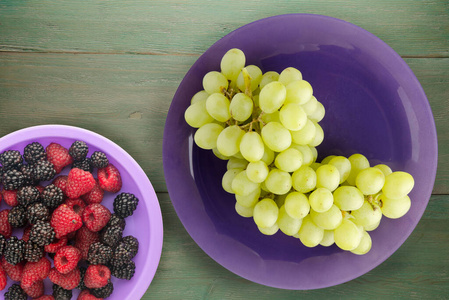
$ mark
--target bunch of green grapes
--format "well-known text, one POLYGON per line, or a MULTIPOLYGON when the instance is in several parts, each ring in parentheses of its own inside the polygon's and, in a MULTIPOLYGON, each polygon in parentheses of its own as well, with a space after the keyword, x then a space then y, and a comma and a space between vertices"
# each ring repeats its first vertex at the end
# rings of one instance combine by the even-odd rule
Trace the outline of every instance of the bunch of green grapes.
POLYGON ((325 116, 325 107, 314 97, 312 87, 297 68, 289 67, 279 73, 272 71, 264 73, 256 65, 246 65, 246 57, 242 51, 234 48, 228 51, 222 58, 220 66, 222 72, 210 71, 203 78, 203 89, 193 96, 190 105, 185 112, 185 119, 188 124, 197 129, 194 136, 195 144, 201 148, 211 150, 219 158, 227 161, 227 170, 223 176, 222 183, 224 190, 235 195, 235 209, 239 215, 253 219, 262 234, 272 235, 279 231, 298 239, 307 247, 336 245, 340 248, 358 254, 365 254, 371 249, 371 239, 368 232, 377 228, 382 217, 399 218, 409 210, 411 204, 408 195, 414 184, 413 176, 405 172, 394 172, 387 166, 382 164, 371 167, 367 158, 360 153, 347 157, 330 155, 318 163, 316 147, 324 140, 324 132, 319 123, 325 116))

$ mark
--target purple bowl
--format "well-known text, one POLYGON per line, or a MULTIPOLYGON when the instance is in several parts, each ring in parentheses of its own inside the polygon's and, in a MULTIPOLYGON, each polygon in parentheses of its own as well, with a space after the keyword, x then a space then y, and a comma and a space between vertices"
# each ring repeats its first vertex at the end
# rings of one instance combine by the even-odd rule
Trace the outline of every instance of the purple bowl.
MULTIPOLYGON (((103 151, 113 165, 117 167, 121 174, 123 185, 120 192, 129 192, 134 194, 140 201, 134 214, 126 219, 126 225, 123 235, 134 235, 139 241, 139 251, 134 260, 136 267, 135 275, 130 281, 112 277, 111 281, 114 286, 114 291, 108 299, 140 299, 148 288, 155 274, 161 256, 163 237, 163 228, 161 212, 158 200, 154 190, 147 176, 135 160, 118 145, 106 138, 91 131, 76 127, 61 125, 42 125, 19 130, 0 138, 0 153, 6 150, 18 150, 23 154, 24 147, 31 142, 39 142, 45 147, 52 142, 56 142, 67 148, 76 140, 83 140, 89 145, 89 156, 95 151, 103 151)), ((102 204, 112 211, 113 200, 118 193, 105 192, 102 204)), ((45 283, 46 294, 52 294, 52 283, 46 278, 45 283)), ((13 282, 9 278, 7 286, 0 294, 2 297, 13 282)), ((16 230, 12 234, 21 237, 23 230, 16 230)), ((73 298, 75 299, 79 292, 78 290, 73 290, 73 298)), ((0 210, 9 208, 3 201, 0 210)), ((66 167, 61 174, 67 174, 70 167, 66 167)), ((93 175, 96 179, 96 169, 93 175)))
POLYGON ((195 62, 182 81, 175 95, 168 114, 164 133, 163 154, 164 171, 171 200, 180 219, 188 232, 195 241, 210 257, 229 270, 242 277, 260 284, 285 289, 302 290, 323 288, 343 283, 363 275, 383 262, 399 248, 415 228, 427 206, 435 180, 437 163, 437 137, 432 113, 425 93, 411 70, 395 51, 374 35, 350 23, 326 16, 302 14, 290 14, 271 17, 254 22, 235 30, 215 43, 195 62), (319 159, 331 154, 348 156, 356 152, 366 155, 372 164, 382 162, 387 164, 394 170, 405 170, 415 177, 415 187, 411 193, 412 207, 404 217, 394 220, 383 218, 380 227, 371 233, 373 244, 371 251, 362 256, 339 250, 336 246, 307 248, 296 239, 279 232, 273 236, 265 236, 259 233, 252 219, 241 217, 234 212, 235 198, 221 188, 221 178, 226 169, 226 162, 217 159, 212 152, 199 149, 193 142, 194 130, 185 123, 183 116, 193 94, 202 89, 202 78, 208 71, 219 70, 220 59, 228 49, 238 47, 246 54, 248 64, 256 64, 264 72, 272 70, 279 72, 290 66, 298 68, 314 88, 314 94, 326 109, 326 115, 321 123, 325 133, 324 142, 318 147, 319 159))

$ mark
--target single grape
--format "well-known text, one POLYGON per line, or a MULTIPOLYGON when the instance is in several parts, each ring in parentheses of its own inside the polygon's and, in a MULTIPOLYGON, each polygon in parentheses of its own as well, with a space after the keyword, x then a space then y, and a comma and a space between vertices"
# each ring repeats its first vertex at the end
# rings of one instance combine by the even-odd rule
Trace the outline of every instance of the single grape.
POLYGON ((240 49, 234 48, 229 50, 228 50, 222 58, 220 64, 221 71, 226 77, 228 79, 235 82, 242 68, 245 66, 246 60, 245 54, 240 49))
POLYGON ((383 172, 377 168, 371 167, 360 171, 356 178, 356 185, 359 190, 365 195, 372 195, 377 194, 381 190, 384 185, 385 181, 385 176, 383 172))
POLYGON ((222 89, 227 89, 228 87, 228 81, 226 77, 222 73, 215 71, 209 71, 203 78, 203 88, 207 93, 211 95, 215 93, 221 93, 222 89))
POLYGON ((309 146, 314 147, 316 147, 322 143, 324 139, 324 132, 322 128, 318 123, 314 123, 316 130, 315 135, 313 139, 309 144, 309 146))
POLYGON ((343 218, 342 214, 340 210, 336 205, 332 205, 330 209, 324 212, 320 213, 317 212, 312 209, 310 212, 310 216, 313 222, 318 226, 326 230, 333 230, 337 228, 342 222, 343 218))
POLYGON ((356 249, 359 245, 361 241, 363 234, 363 229, 355 224, 351 221, 347 219, 343 219, 341 225, 334 230, 334 237, 335 243, 340 249, 350 251, 356 249))
POLYGON ((357 225, 362 226, 366 231, 370 231, 376 228, 380 222, 382 217, 382 212, 379 206, 373 203, 371 203, 365 200, 360 208, 351 212, 351 215, 354 217, 353 222, 357 225))
MULTIPOLYGON (((251 80, 250 82, 251 86, 251 91, 254 91, 258 86, 262 78, 262 72, 259 67, 258 67, 254 65, 249 65, 245 67, 245 68, 249 75, 251 80)), ((243 73, 241 71, 237 78, 237 86, 240 90, 244 92, 245 90, 245 83, 243 73)))
POLYGON ((274 151, 269 148, 268 147, 268 146, 264 144, 264 153, 261 159, 261 161, 265 162, 266 165, 269 165, 274 161, 275 157, 274 151))
POLYGON ((379 165, 375 165, 374 168, 377 168, 381 170, 384 174, 386 176, 392 173, 392 171, 390 167, 384 164, 377 164, 379 165))
POLYGON ((284 204, 286 212, 288 213, 290 217, 298 219, 301 219, 308 215, 310 211, 310 205, 307 196, 302 193, 293 191, 287 194, 286 193, 284 204))
POLYGON ((382 202, 381 208, 383 215, 389 218, 394 219, 399 218, 405 215, 409 210, 411 206, 411 201, 408 195, 405 196, 401 198, 392 199, 394 198, 389 198, 384 194, 383 193, 380 197, 381 204, 382 202))
POLYGON ((328 163, 331 165, 335 166, 338 170, 340 175, 340 184, 347 180, 351 170, 351 165, 350 160, 343 156, 335 156, 330 159, 328 163))
POLYGON ((253 191, 253 192, 248 195, 242 196, 244 195, 235 195, 236 201, 240 205, 244 207, 249 207, 247 208, 253 207, 258 202, 261 191, 260 186, 253 191))
POLYGON ((328 211, 332 206, 334 201, 333 200, 333 196, 331 192, 327 189, 322 187, 317 187, 309 196, 309 203, 312 209, 315 211, 320 213, 328 211))
POLYGON ((223 155, 219 152, 217 148, 213 148, 212 151, 214 155, 218 158, 222 160, 229 160, 230 158, 230 157, 223 155))
POLYGON ((274 168, 272 169, 271 169, 265 181, 264 181, 267 188, 272 193, 280 195, 285 194, 290 191, 290 190, 292 186, 292 180, 291 175, 287 172, 274 168))
POLYGON ((304 110, 308 116, 313 114, 316 111, 318 104, 317 105, 318 102, 315 96, 312 96, 306 103, 302 104, 302 106, 304 110))
POLYGON ((227 165, 227 170, 232 169, 238 168, 243 169, 244 169, 247 167, 248 163, 249 162, 244 159, 242 159, 234 157, 230 157, 228 160, 227 165))
POLYGON ((362 237, 359 245, 353 250, 351 250, 351 252, 358 255, 362 255, 368 253, 370 250, 372 246, 372 240, 369 234, 365 231, 363 231, 362 237))
POLYGON ((293 67, 287 67, 280 73, 279 78, 279 82, 280 82, 286 86, 290 83, 294 81, 297 81, 302 80, 302 73, 297 69, 293 67))
POLYGON ((242 122, 247 120, 251 115, 253 111, 253 108, 254 104, 251 98, 245 94, 243 93, 237 93, 232 99, 231 103, 230 101, 229 109, 231 117, 238 121, 242 122))
POLYGON ((310 216, 311 215, 309 215, 302 219, 302 223, 298 233, 298 236, 301 242, 307 247, 314 247, 318 245, 322 240, 324 236, 324 230, 316 225, 312 220, 310 216))
POLYGON ((300 228, 302 223, 302 219, 292 218, 286 211, 285 207, 281 206, 279 210, 279 213, 277 222, 280 230, 285 234, 289 236, 292 236, 298 232, 300 228))
POLYGON ((261 80, 259 84, 259 88, 262 89, 263 89, 263 87, 269 83, 274 81, 278 81, 279 77, 279 73, 278 73, 274 71, 269 71, 265 73, 262 76, 261 80))
POLYGON ((327 164, 323 164, 325 165, 322 165, 316 170, 317 180, 316 186, 319 188, 320 187, 325 188, 332 192, 333 191, 339 186, 340 180, 340 175, 338 170, 335 166, 327 164))
POLYGON ((321 164, 328 164, 330 161, 331 160, 335 157, 337 156, 334 155, 329 155, 327 156, 321 160, 321 164))
POLYGON ((316 172, 317 169, 321 166, 323 165, 320 163, 315 162, 311 164, 310 167, 316 172))
POLYGON ((310 149, 312 153, 313 161, 312 163, 316 162, 318 156, 318 152, 316 148, 317 147, 309 146, 310 149))
POLYGON ((254 131, 250 131, 245 133, 242 138, 239 146, 240 152, 245 159, 250 162, 255 162, 260 161, 263 157, 265 151, 265 147, 262 138, 258 133, 254 131))
POLYGON ((365 199, 363 193, 357 188, 353 186, 340 186, 333 192, 334 202, 341 210, 348 211, 353 211, 361 208, 364 203, 365 199))
POLYGON ((320 245, 327 247, 328 247, 334 244, 334 231, 332 230, 324 230, 324 233, 322 241, 321 240, 320 245))
POLYGON ((368 159, 363 155, 361 154, 353 154, 347 159, 350 161, 351 165, 351 170, 349 175, 347 179, 348 184, 353 185, 357 184, 356 183, 356 178, 359 172, 364 169, 370 167, 368 159))
POLYGON ((270 122, 263 127, 261 131, 261 135, 264 142, 270 149, 276 152, 280 152, 290 147, 291 143, 291 135, 290 131, 281 124, 277 122, 270 122))
POLYGON ((244 170, 242 169, 230 169, 226 171, 222 178, 222 186, 225 191, 229 193, 234 194, 234 192, 232 188, 232 182, 236 175, 244 170))
POLYGON ((202 90, 198 92, 194 94, 194 95, 191 99, 191 105, 197 102, 202 100, 206 100, 209 96, 209 94, 204 90, 202 90))
POLYGON ((294 148, 288 148, 277 155, 275 159, 275 165, 277 168, 286 172, 293 172, 300 168, 302 164, 303 158, 303 156, 301 152, 294 148))
POLYGON ((253 217, 253 214, 254 206, 252 207, 245 207, 241 205, 237 202, 235 204, 235 209, 238 214, 243 217, 250 218, 248 217, 253 217))
POLYGON ((258 162, 250 162, 247 166, 246 170, 248 178, 249 179, 253 182, 258 183, 262 183, 267 178, 269 171, 269 169, 265 162, 261 161, 256 161, 258 162))
POLYGON ((299 150, 303 155, 303 166, 307 166, 311 165, 314 161, 314 154, 312 151, 312 147, 305 145, 300 145, 293 143, 292 143, 290 147, 299 150))
POLYGON ((285 104, 281 107, 279 113, 279 117, 282 124, 286 128, 292 131, 300 130, 305 126, 308 119, 306 114, 303 109, 299 104, 293 103, 285 104))
POLYGON ((410 193, 414 186, 414 179, 409 173, 401 171, 397 171, 392 173, 385 177, 385 183, 382 189, 383 194, 387 197, 393 199, 398 199, 403 198, 410 193))
POLYGON ((314 112, 310 114, 308 114, 308 118, 315 122, 320 122, 324 117, 325 113, 325 109, 322 103, 317 101, 316 108, 314 112))
POLYGON ((198 128, 194 135, 194 140, 197 146, 203 149, 212 149, 217 147, 217 141, 218 137, 223 130, 224 130, 223 126, 220 125, 215 123, 208 123, 198 128))
POLYGON ((254 221, 258 227, 263 228, 267 228, 273 226, 276 222, 278 218, 279 210, 278 206, 276 204, 272 199, 268 198, 264 198, 257 203, 254 208, 253 217, 254 221))
POLYGON ((316 127, 314 123, 310 120, 308 118, 303 128, 299 130, 295 131, 291 131, 292 139, 293 143, 301 145, 305 145, 310 144, 314 140, 316 131, 316 127))
POLYGON ((290 82, 287 86, 286 84, 286 98, 285 103, 289 103, 304 104, 308 102, 312 97, 313 91, 312 87, 309 82, 308 82, 304 80, 298 80, 290 82))
POLYGON ((226 156, 230 156, 234 155, 239 152, 240 144, 241 140, 245 133, 238 125, 227 126, 224 130, 222 130, 218 136, 216 146, 219 152, 226 156))
POLYGON ((264 86, 259 95, 259 106, 263 112, 268 113, 272 113, 278 110, 284 103, 286 95, 286 89, 284 85, 278 81, 273 81, 264 86))
POLYGON ((206 99, 202 99, 197 101, 189 106, 186 110, 184 114, 185 119, 186 121, 191 127, 198 128, 208 123, 214 122, 214 118, 207 112, 206 105, 206 99))
POLYGON ((244 170, 237 174, 236 174, 232 181, 231 187, 233 192, 238 195, 247 196, 254 192, 254 191, 260 187, 260 185, 249 180, 246 174, 246 170, 244 170))
POLYGON ((317 178, 316 173, 313 169, 307 166, 302 166, 292 174, 292 185, 295 190, 302 193, 308 193, 315 189, 316 187, 317 178))
POLYGON ((231 116, 229 112, 230 101, 223 94, 219 93, 213 93, 207 98, 206 103, 206 109, 210 116, 211 116, 216 120, 220 122, 225 122, 229 120, 231 116))
POLYGON ((272 235, 276 234, 279 230, 279 227, 277 223, 276 223, 270 227, 264 228, 258 226, 259 231, 263 234, 266 235, 272 235))

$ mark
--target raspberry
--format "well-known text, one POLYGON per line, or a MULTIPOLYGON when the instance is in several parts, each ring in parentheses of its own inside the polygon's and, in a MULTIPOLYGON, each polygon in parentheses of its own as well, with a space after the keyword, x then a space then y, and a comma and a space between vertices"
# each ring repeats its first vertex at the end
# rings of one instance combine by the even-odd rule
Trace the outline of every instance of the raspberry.
POLYGON ((16 236, 12 236, 7 242, 5 247, 4 256, 7 262, 11 264, 15 265, 19 263, 23 260, 24 255, 25 243, 23 240, 19 240, 16 236))
POLYGON ((11 285, 8 290, 9 291, 4 294, 4 299, 7 300, 27 300, 27 295, 20 286, 21 285, 14 283, 16 284, 11 285))
POLYGON ((6 261, 5 257, 2 257, 1 261, 1 265, 10 279, 14 281, 21 281, 25 264, 25 262, 21 262, 15 265, 11 264, 6 261))
POLYGON ((4 170, 2 177, 2 183, 5 190, 16 190, 23 186, 24 181, 24 177, 22 173, 20 171, 13 169, 10 170, 4 170))
POLYGON ((79 249, 81 253, 82 257, 82 259, 86 260, 88 255, 89 248, 91 244, 99 241, 99 236, 97 232, 93 232, 88 229, 87 227, 83 226, 76 232, 75 241, 75 247, 79 249))
POLYGON ((2 190, 2 193, 1 191, 4 200, 6 204, 12 207, 18 205, 17 196, 17 190, 2 190))
POLYGON ((93 170, 92 165, 91 167, 90 159, 88 158, 86 158, 80 161, 76 161, 72 164, 72 168, 78 168, 91 173, 93 170))
POLYGON ((67 183, 68 176, 66 175, 59 175, 53 180, 52 184, 53 184, 61 189, 64 194, 65 194, 66 187, 67 183))
POLYGON ((27 241, 25 245, 24 255, 24 259, 29 262, 36 262, 44 256, 44 247, 36 244, 31 241, 27 241))
POLYGON ((52 289, 53 289, 53 293, 52 294, 55 300, 70 300, 72 297, 72 291, 70 290, 63 289, 63 288, 55 284, 53 284, 52 289))
POLYGON ((108 263, 112 256, 112 249, 111 247, 100 242, 97 242, 90 245, 88 255, 87 261, 88 259, 89 263, 94 265, 97 264, 105 265, 108 263))
POLYGON ((15 168, 19 167, 23 162, 23 158, 19 151, 15 150, 7 150, 0 154, 0 162, 4 168, 8 169, 15 168))
POLYGON ((110 279, 111 273, 108 267, 104 265, 89 265, 87 268, 86 273, 84 277, 84 284, 85 284, 87 288, 101 288, 107 285, 107 284, 110 279))
POLYGON ((56 171, 53 164, 49 161, 45 160, 41 161, 40 161, 35 164, 34 175, 35 179, 39 182, 40 181, 48 181, 53 179, 56 174, 56 171))
POLYGON ((129 280, 134 276, 135 270, 135 263, 131 260, 129 260, 124 263, 120 265, 113 265, 111 271, 112 276, 116 277, 116 278, 129 280))
POLYGON ((44 280, 49 274, 51 267, 51 263, 46 257, 42 257, 39 261, 35 262, 27 262, 24 267, 22 276, 21 281, 21 287, 26 288, 30 287, 36 282, 44 280))
POLYGON ((86 289, 81 292, 78 297, 77 300, 102 300, 102 298, 98 298, 94 296, 86 289))
POLYGON ((56 269, 62 274, 66 274, 70 272, 76 268, 79 261, 80 261, 81 257, 81 252, 76 248, 72 246, 64 246, 56 252, 56 254, 54 258, 54 264, 56 269))
POLYGON ((112 293, 114 289, 113 285, 111 281, 109 281, 104 287, 100 288, 94 288, 90 290, 91 294, 96 297, 99 298, 104 298, 102 299, 109 297, 112 293))
POLYGON ((68 205, 63 204, 56 208, 52 215, 50 223, 54 229, 56 238, 61 238, 61 237, 77 230, 82 227, 82 220, 80 216, 72 209, 68 205))
POLYGON ((21 285, 22 288, 25 293, 29 296, 33 298, 37 298, 43 295, 44 293, 44 284, 42 280, 38 281, 37 281, 34 283, 29 287, 24 287, 21 285))
POLYGON ((83 141, 75 141, 71 146, 69 149, 69 153, 72 157, 74 161, 81 161, 86 158, 86 157, 88 153, 88 148, 87 144, 83 141))
POLYGON ((92 167, 100 169, 106 167, 109 163, 106 154, 100 151, 94 151, 91 156, 90 158, 92 167))
POLYGON ((27 222, 26 214, 26 210, 25 206, 21 205, 19 205, 10 209, 8 216, 8 221, 13 228, 17 228, 24 227, 27 222))
POLYGON ((32 226, 28 226, 26 227, 25 228, 23 232, 22 239, 22 240, 26 242, 30 241, 29 240, 29 238, 32 226))
POLYGON ((117 168, 113 165, 111 164, 107 164, 109 165, 103 168, 99 169, 98 168, 97 174, 99 182, 100 187, 105 191, 111 192, 114 193, 119 192, 122 186, 122 182, 120 173, 117 168))
POLYGON ((91 173, 85 171, 77 168, 74 168, 69 172, 67 181, 66 194, 69 198, 77 198, 87 193, 92 190, 95 185, 95 180, 91 173))
POLYGON ((23 205, 26 206, 30 205, 30 204, 38 201, 40 196, 40 192, 39 191, 36 187, 32 186, 25 186, 20 188, 19 188, 17 192, 17 199, 18 203, 23 205))
POLYGON ((12 228, 8 220, 9 209, 5 209, 5 210, 0 211, 0 234, 1 234, 7 239, 11 237, 12 232, 12 228))
POLYGON ((76 268, 67 274, 62 274, 58 272, 56 268, 52 268, 48 276, 49 278, 53 283, 58 285, 67 290, 71 290, 78 286, 78 285, 80 281, 80 269, 76 268))
POLYGON ((6 287, 7 281, 7 276, 6 272, 3 268, 3 267, 0 266, 0 291, 4 289, 6 287))
POLYGON ((30 240, 40 246, 45 246, 53 242, 56 232, 51 223, 38 220, 32 227, 30 233, 30 240))
POLYGON ((23 159, 29 164, 33 164, 39 161, 47 159, 47 157, 46 152, 44 148, 41 144, 37 142, 32 142, 34 143, 28 144, 24 149, 23 159))
POLYGON ((98 179, 95 179, 96 182, 95 185, 91 191, 82 196, 82 199, 86 202, 84 203, 90 204, 97 203, 101 203, 103 199, 104 193, 103 189, 101 188, 99 184, 98 179))
POLYGON ((139 200, 139 199, 132 194, 130 193, 122 193, 118 195, 117 195, 114 200, 113 205, 114 212, 120 217, 125 218, 132 215, 134 211, 137 207, 139 200))
POLYGON ((52 243, 45 246, 44 247, 44 251, 48 253, 56 253, 58 250, 66 245, 68 241, 67 236, 64 236, 59 239, 55 239, 52 243))
POLYGON ((84 224, 90 231, 97 232, 101 230, 107 224, 110 219, 111 215, 110 211, 104 206, 100 204, 90 204, 84 209, 82 217, 84 224))
MULTIPOLYGON (((54 296, 50 295, 43 295, 40 297, 32 299, 34 300, 55 300, 54 296)), ((70 299, 69 297, 68 299, 70 299)))
POLYGON ((72 199, 68 198, 64 203, 72 209, 80 216, 82 217, 82 214, 86 206, 85 202, 80 198, 72 199))
POLYGON ((57 207, 64 202, 64 195, 62 189, 53 184, 49 184, 51 185, 46 186, 43 191, 41 196, 42 202, 42 204, 51 209, 53 209, 57 207))
POLYGON ((36 224, 37 221, 49 221, 50 216, 49 209, 41 203, 37 202, 32 204, 27 207, 26 216, 27 219, 30 224, 36 224))
POLYGON ((111 247, 115 248, 120 241, 121 241, 122 237, 123 230, 121 227, 117 226, 106 226, 100 233, 100 241, 105 244, 110 246, 111 247))
POLYGON ((46 150, 47 156, 47 160, 52 163, 57 174, 61 172, 63 168, 73 163, 73 159, 72 158, 69 154, 68 149, 65 148, 59 144, 55 143, 52 143, 47 146, 46 150))

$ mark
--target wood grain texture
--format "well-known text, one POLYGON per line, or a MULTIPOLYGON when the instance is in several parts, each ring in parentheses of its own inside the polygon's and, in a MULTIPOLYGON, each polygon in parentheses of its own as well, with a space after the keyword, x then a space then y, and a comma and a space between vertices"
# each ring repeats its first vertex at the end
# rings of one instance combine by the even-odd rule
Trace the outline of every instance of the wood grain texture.
POLYGON ((299 0, 292 1, 286 0, 273 2, 256 0, 238 1, 218 1, 202 0, 193 2, 177 0, 155 0, 109 1, 95 0, 82 2, 78 1, 33 0, 29 1, 4 0, 0 2, 0 50, 9 51, 78 52, 180 54, 185 55, 202 53, 213 43, 228 33, 250 22, 274 15, 290 13, 306 13, 327 15, 342 19, 357 25, 373 33, 393 47, 402 56, 420 56, 447 57, 449 53, 449 2, 441 0, 391 0, 369 1, 365 0, 337 1, 319 0, 315 1, 299 0))
POLYGON ((449 196, 445 195, 432 196, 428 206, 421 220, 412 234, 401 247, 393 255, 380 265, 366 274, 352 281, 336 286, 323 289, 307 291, 298 291, 282 290, 264 286, 251 282, 238 276, 224 268, 214 261, 197 246, 183 227, 176 214, 166 193, 159 193, 158 196, 164 218, 164 243, 161 260, 154 279, 143 299, 243 299, 428 299, 446 299, 449 292, 449 257, 446 252, 441 249, 449 249, 449 220, 447 216, 449 212, 449 196))

